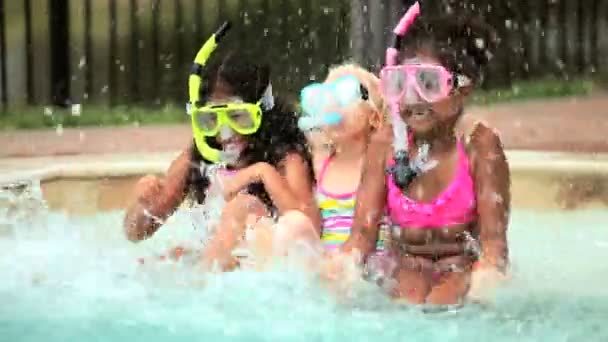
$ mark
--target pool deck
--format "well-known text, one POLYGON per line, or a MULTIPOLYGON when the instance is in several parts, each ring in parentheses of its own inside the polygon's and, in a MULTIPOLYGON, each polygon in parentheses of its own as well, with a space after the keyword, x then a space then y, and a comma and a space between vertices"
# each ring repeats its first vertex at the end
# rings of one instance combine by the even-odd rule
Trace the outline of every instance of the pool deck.
MULTIPOLYGON (((506 148, 510 150, 532 150, 574 152, 608 152, 608 93, 599 93, 592 96, 581 98, 574 97, 570 98, 538 100, 469 108, 467 121, 484 120, 499 130, 506 148)), ((0 158, 95 154, 141 154, 161 152, 171 152, 183 149, 191 140, 190 127, 186 125, 176 125, 129 127, 75 128, 59 130, 31 130, 9 131, 0 133, 0 158)))
MULTIPOLYGON (((41 179, 60 177, 130 175, 163 172, 168 166, 171 159, 191 142, 191 133, 188 125, 166 125, 164 126, 81 128, 57 130, 27 130, 3 132, 0 136, 0 183, 30 177, 41 179)), ((529 101, 470 108, 464 121, 465 125, 477 120, 482 120, 499 130, 512 167, 535 168, 575 169, 597 173, 601 170, 608 170, 608 94, 603 93, 583 98, 569 98, 529 101)))

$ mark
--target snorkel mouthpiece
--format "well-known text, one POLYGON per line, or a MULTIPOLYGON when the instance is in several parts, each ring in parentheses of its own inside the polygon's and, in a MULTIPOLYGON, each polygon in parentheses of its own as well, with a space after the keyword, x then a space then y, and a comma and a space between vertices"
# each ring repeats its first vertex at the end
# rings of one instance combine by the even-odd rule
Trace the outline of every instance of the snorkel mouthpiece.
POLYGON ((391 173, 394 183, 401 187, 405 187, 411 183, 417 175, 416 171, 411 165, 410 159, 406 150, 400 150, 395 153, 394 158, 395 164, 387 168, 387 172, 391 173))
MULTIPOLYGON (((189 94, 189 102, 187 106, 187 112, 190 114, 196 112, 200 105, 200 90, 202 82, 202 72, 205 65, 208 60, 217 47, 220 40, 224 37, 231 27, 231 23, 226 20, 208 39, 203 45, 196 55, 192 67, 188 82, 189 94)), ((206 142, 205 137, 196 127, 195 116, 191 114, 193 134, 196 147, 203 157, 210 162, 217 163, 221 161, 221 151, 210 147, 206 142)))

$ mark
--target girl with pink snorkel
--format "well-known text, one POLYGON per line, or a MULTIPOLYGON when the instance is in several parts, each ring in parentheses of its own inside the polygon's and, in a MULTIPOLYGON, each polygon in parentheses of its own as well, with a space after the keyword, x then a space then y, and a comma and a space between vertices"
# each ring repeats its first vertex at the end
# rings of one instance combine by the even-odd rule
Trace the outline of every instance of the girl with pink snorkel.
POLYGON ((480 122, 466 134, 457 133, 456 126, 464 112, 464 106, 471 92, 481 79, 483 68, 490 59, 496 38, 490 28, 477 20, 447 16, 430 19, 416 16, 417 3, 396 29, 395 47, 387 52, 387 64, 381 71, 381 91, 393 111, 392 130, 384 128, 375 133, 367 151, 351 235, 341 248, 342 255, 357 251, 364 261, 373 252, 380 220, 386 212, 391 222, 389 254, 396 266, 391 272, 396 284, 392 290, 392 296, 417 304, 460 304, 467 294, 478 296, 480 291, 503 278, 508 266, 507 228, 510 208, 510 178, 508 164, 499 138, 495 131, 480 122))

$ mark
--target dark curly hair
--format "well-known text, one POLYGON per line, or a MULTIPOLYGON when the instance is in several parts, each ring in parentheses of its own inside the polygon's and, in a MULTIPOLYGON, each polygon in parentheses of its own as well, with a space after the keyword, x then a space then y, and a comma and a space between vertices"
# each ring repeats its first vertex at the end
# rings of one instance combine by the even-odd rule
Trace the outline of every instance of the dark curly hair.
POLYGON ((401 50, 404 57, 409 57, 416 52, 422 50, 427 52, 439 60, 442 65, 452 72, 460 73, 470 78, 476 84, 483 80, 483 72, 484 68, 492 58, 496 50, 499 40, 495 30, 479 17, 462 15, 445 14, 433 17, 426 17, 422 15, 416 19, 404 39, 401 50))
MULTIPOLYGON (((242 165, 251 165, 257 162, 266 162, 276 167, 289 153, 297 153, 305 160, 309 167, 311 179, 313 179, 312 159, 307 144, 305 136, 298 128, 297 123, 298 116, 294 108, 275 96, 274 107, 269 110, 263 110, 261 123, 257 133, 245 136, 248 144, 240 156, 242 165)), ((200 97, 204 103, 213 91, 218 81, 227 86, 238 96, 248 103, 255 103, 260 100, 270 82, 270 67, 266 64, 259 61, 259 56, 250 56, 242 52, 235 51, 227 54, 220 60, 210 63, 204 72, 200 97)), ((202 203, 205 199, 206 190, 209 185, 209 179, 200 173, 199 163, 212 163, 204 159, 194 144, 191 147, 191 158, 193 165, 190 173, 189 186, 189 192, 193 194, 196 201, 202 203)), ((266 205, 271 206, 271 201, 262 184, 258 183, 249 186, 248 193, 260 198, 266 205)), ((214 148, 220 148, 214 139, 207 139, 207 143, 214 148)))

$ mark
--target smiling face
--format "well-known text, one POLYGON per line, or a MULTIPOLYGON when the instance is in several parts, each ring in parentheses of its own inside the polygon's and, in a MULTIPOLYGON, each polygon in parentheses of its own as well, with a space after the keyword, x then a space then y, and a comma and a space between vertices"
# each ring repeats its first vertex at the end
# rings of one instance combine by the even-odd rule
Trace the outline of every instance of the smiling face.
MULTIPOLYGON (((400 115, 405 122, 415 135, 427 135, 437 131, 442 131, 452 129, 455 125, 460 115, 466 96, 466 92, 455 90, 448 96, 435 102, 427 102, 414 92, 408 92, 407 97, 416 97, 416 104, 405 105, 401 101, 400 108, 400 115)), ((414 65, 418 64, 437 65, 441 65, 438 60, 429 54, 420 51, 414 56, 403 60, 403 65, 414 65)))

